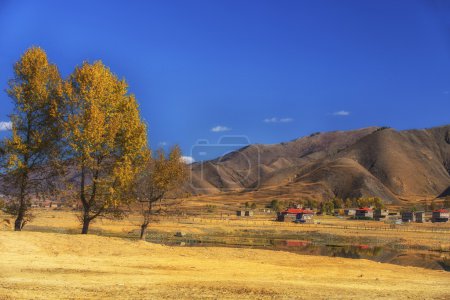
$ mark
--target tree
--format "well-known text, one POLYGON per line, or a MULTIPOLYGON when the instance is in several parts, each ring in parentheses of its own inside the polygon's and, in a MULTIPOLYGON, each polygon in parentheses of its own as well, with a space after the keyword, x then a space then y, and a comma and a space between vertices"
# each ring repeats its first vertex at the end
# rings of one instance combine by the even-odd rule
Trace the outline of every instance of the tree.
POLYGON ((429 207, 431 211, 435 210, 437 207, 435 200, 433 199, 431 202, 429 207))
POLYGON ((326 214, 333 215, 334 213, 334 207, 335 209, 333 202, 331 201, 327 201, 323 203, 323 210, 326 214))
POLYGON ((350 198, 346 198, 345 203, 345 207, 348 208, 352 208, 353 206, 353 202, 350 198))
POLYGON ((385 207, 384 203, 383 202, 380 198, 376 197, 375 197, 371 199, 372 206, 373 204, 376 209, 384 209, 385 207))
POLYGON ((356 199, 357 206, 360 207, 364 207, 368 205, 368 202, 366 198, 360 197, 356 199))
POLYGON ((183 184, 187 178, 187 165, 183 162, 180 148, 176 145, 169 153, 167 157, 162 149, 157 151, 155 157, 150 160, 138 176, 136 183, 136 192, 137 198, 141 206, 141 212, 143 219, 141 226, 140 239, 145 239, 146 235, 147 229, 152 219, 154 205, 156 202, 164 200, 168 193, 175 190, 183 184))
POLYGON ((318 208, 319 205, 316 200, 311 199, 307 199, 305 205, 309 208, 313 209, 318 208))
POLYGON ((337 198, 337 197, 333 199, 334 208, 340 209, 341 208, 344 206, 344 202, 341 198, 337 198))
POLYGON ((448 208, 446 209, 450 208, 450 196, 446 196, 443 203, 444 208, 448 208))
POLYGON ((280 201, 276 199, 273 199, 270 204, 270 209, 271 207, 274 211, 278 212, 282 211, 285 207, 284 203, 283 203, 280 201))
POLYGON ((57 158, 59 157, 61 129, 59 121, 63 106, 63 84, 56 65, 49 63, 45 51, 34 46, 26 51, 14 66, 14 78, 10 80, 8 94, 12 100, 14 107, 13 113, 10 117, 12 124, 12 136, 5 139, 2 146, 3 150, 1 169, 3 188, 3 192, 9 196, 5 209, 6 212, 16 217, 14 229, 19 232, 31 218, 30 207, 32 195, 46 194, 52 191, 54 177, 58 172, 57 158))
POLYGON ((136 176, 148 158, 148 151, 146 126, 140 117, 138 105, 133 95, 128 94, 128 88, 125 81, 121 80, 99 61, 92 64, 85 62, 71 74, 64 86, 65 96, 65 101, 68 111, 64 125, 64 139, 67 145, 66 158, 79 176, 75 183, 70 185, 76 189, 77 199, 81 202, 83 209, 80 219, 82 223, 82 234, 87 234, 91 221, 98 217, 120 217, 123 213, 123 207, 132 201, 132 185, 136 176))

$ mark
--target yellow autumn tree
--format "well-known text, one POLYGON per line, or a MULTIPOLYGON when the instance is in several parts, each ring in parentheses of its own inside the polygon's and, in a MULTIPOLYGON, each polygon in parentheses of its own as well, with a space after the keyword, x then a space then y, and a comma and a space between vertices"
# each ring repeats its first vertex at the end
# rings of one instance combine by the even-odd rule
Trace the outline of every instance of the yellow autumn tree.
POLYGON ((10 117, 12 125, 12 136, 3 141, 1 172, 2 176, 2 192, 8 196, 9 200, 6 204, 6 211, 16 217, 14 228, 19 232, 30 218, 29 210, 32 198, 51 191, 53 180, 57 173, 58 168, 56 163, 59 156, 61 131, 59 122, 63 106, 63 84, 56 65, 49 63, 45 51, 37 47, 32 47, 26 51, 14 66, 14 78, 10 80, 7 92, 12 100, 14 109, 10 117))
POLYGON ((102 62, 98 61, 92 64, 86 62, 75 69, 65 84, 66 105, 68 110, 64 128, 67 151, 67 159, 77 175, 77 179, 72 181, 70 185, 75 189, 77 197, 83 208, 80 218, 83 224, 82 234, 88 233, 90 222, 97 217, 117 217, 121 215, 123 206, 133 200, 131 189, 136 176, 149 157, 147 141, 146 125, 141 119, 137 102, 134 96, 129 94, 126 82, 117 78, 102 62))
POLYGON ((150 159, 145 167, 137 177, 137 181, 134 189, 136 193, 138 202, 140 205, 140 211, 143 218, 141 225, 140 239, 145 239, 148 226, 152 220, 152 216, 155 214, 154 205, 156 202, 164 200, 167 194, 168 193, 177 189, 186 181, 188 173, 186 164, 182 159, 181 150, 178 146, 174 146, 168 154, 167 157, 162 149, 159 149, 154 156, 150 159))

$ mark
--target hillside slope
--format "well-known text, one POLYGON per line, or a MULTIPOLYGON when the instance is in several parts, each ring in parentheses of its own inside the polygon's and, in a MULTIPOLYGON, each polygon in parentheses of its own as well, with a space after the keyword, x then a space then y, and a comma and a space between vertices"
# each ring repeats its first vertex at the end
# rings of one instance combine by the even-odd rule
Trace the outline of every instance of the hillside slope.
POLYGON ((371 127, 358 130, 320 133, 297 139, 290 142, 273 145, 252 145, 233 152, 221 158, 201 163, 191 164, 191 191, 195 194, 212 194, 225 191, 229 192, 250 193, 253 198, 268 198, 276 196, 306 197, 321 200, 337 196, 342 198, 366 196, 377 196, 389 203, 398 203, 400 199, 417 199, 423 197, 434 197, 447 194, 450 189, 450 125, 430 129, 397 131, 389 128, 371 127))

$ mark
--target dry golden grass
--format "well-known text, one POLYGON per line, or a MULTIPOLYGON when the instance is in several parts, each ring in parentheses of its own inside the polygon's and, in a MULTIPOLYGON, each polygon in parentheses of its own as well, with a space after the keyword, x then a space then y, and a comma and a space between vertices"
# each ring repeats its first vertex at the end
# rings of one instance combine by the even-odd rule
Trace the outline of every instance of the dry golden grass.
MULTIPOLYGON (((246 236, 253 233, 259 233, 264 236, 278 237, 282 238, 291 235, 303 235, 302 240, 308 233, 311 237, 315 237, 319 234, 329 235, 345 244, 350 238, 353 244, 361 243, 366 244, 373 242, 380 246, 396 243, 412 248, 419 246, 425 246, 431 249, 450 249, 450 223, 430 223, 402 225, 392 229, 386 223, 373 221, 360 221, 341 219, 334 217, 323 216, 315 218, 322 224, 301 224, 273 222, 274 215, 257 216, 253 218, 238 218, 233 216, 220 219, 220 214, 213 214, 208 216, 182 218, 165 216, 159 222, 151 224, 150 231, 155 233, 174 234, 178 231, 183 231, 196 237, 215 235, 231 235, 246 236), (435 230, 448 230, 445 232, 435 230)), ((57 232, 66 233, 77 233, 81 232, 81 226, 77 218, 78 212, 41 209, 33 211, 36 217, 24 230, 57 232)), ((132 215, 122 220, 97 220, 91 224, 91 232, 103 235, 110 235, 135 238, 138 234, 140 219, 139 215, 132 215)), ((0 220, 7 217, 0 215, 0 220)))
MULTIPOLYGON (((150 224, 150 237, 159 235, 172 236, 178 231, 186 232, 192 238, 207 241, 212 237, 220 239, 222 237, 235 236, 243 238, 250 238, 254 235, 265 238, 296 239, 306 239, 321 243, 340 244, 368 244, 372 246, 383 246, 392 247, 393 245, 408 248, 417 249, 450 250, 450 232, 435 231, 438 229, 449 230, 450 223, 430 224, 432 223, 403 225, 391 230, 388 225, 381 222, 348 220, 324 216, 317 218, 322 224, 300 224, 273 222, 273 216, 269 215, 250 218, 225 217, 221 219, 213 214, 208 216, 182 218, 165 216, 159 222, 150 224), (324 241, 324 237, 331 239, 324 241)), ((81 230, 81 226, 77 218, 80 212, 39 209, 34 210, 35 219, 25 227, 25 231, 34 231, 78 234, 81 230)), ((138 238, 140 219, 139 215, 131 215, 123 220, 97 220, 91 224, 91 233, 101 235, 132 238, 138 238)), ((0 215, 1 220, 7 217, 0 215)))
POLYGON ((371 261, 298 255, 290 253, 248 249, 216 248, 189 248, 164 246, 143 242, 134 242, 116 238, 32 232, 2 232, 0 236, 0 299, 45 299, 116 298, 124 299, 175 298, 181 299, 218 298, 235 299, 239 298, 276 299, 308 298, 325 299, 351 298, 420 299, 450 299, 450 274, 446 272, 376 263, 371 261))

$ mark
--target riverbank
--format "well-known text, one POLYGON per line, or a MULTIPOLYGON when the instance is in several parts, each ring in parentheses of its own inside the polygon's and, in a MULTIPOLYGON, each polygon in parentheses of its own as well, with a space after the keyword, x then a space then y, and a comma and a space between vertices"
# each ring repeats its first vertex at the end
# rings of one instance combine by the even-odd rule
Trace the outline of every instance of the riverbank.
MULTIPOLYGON (((406 224, 393 226, 375 221, 359 221, 327 216, 319 216, 315 219, 321 224, 298 224, 272 221, 270 215, 251 218, 224 217, 216 218, 212 214, 194 217, 167 217, 155 218, 148 231, 147 241, 168 245, 253 248, 272 250, 280 250, 302 254, 337 257, 367 259, 379 262, 434 269, 450 270, 450 226, 445 223, 406 224), (177 232, 183 233, 182 236, 176 236, 177 232)), ((80 230, 80 224, 77 218, 79 212, 55 210, 38 209, 34 211, 35 219, 25 227, 26 231, 78 234, 80 230)), ((139 235, 140 216, 130 215, 122 220, 97 220, 91 224, 90 234, 136 240, 139 235)), ((12 230, 5 225, 4 230, 12 230)))

